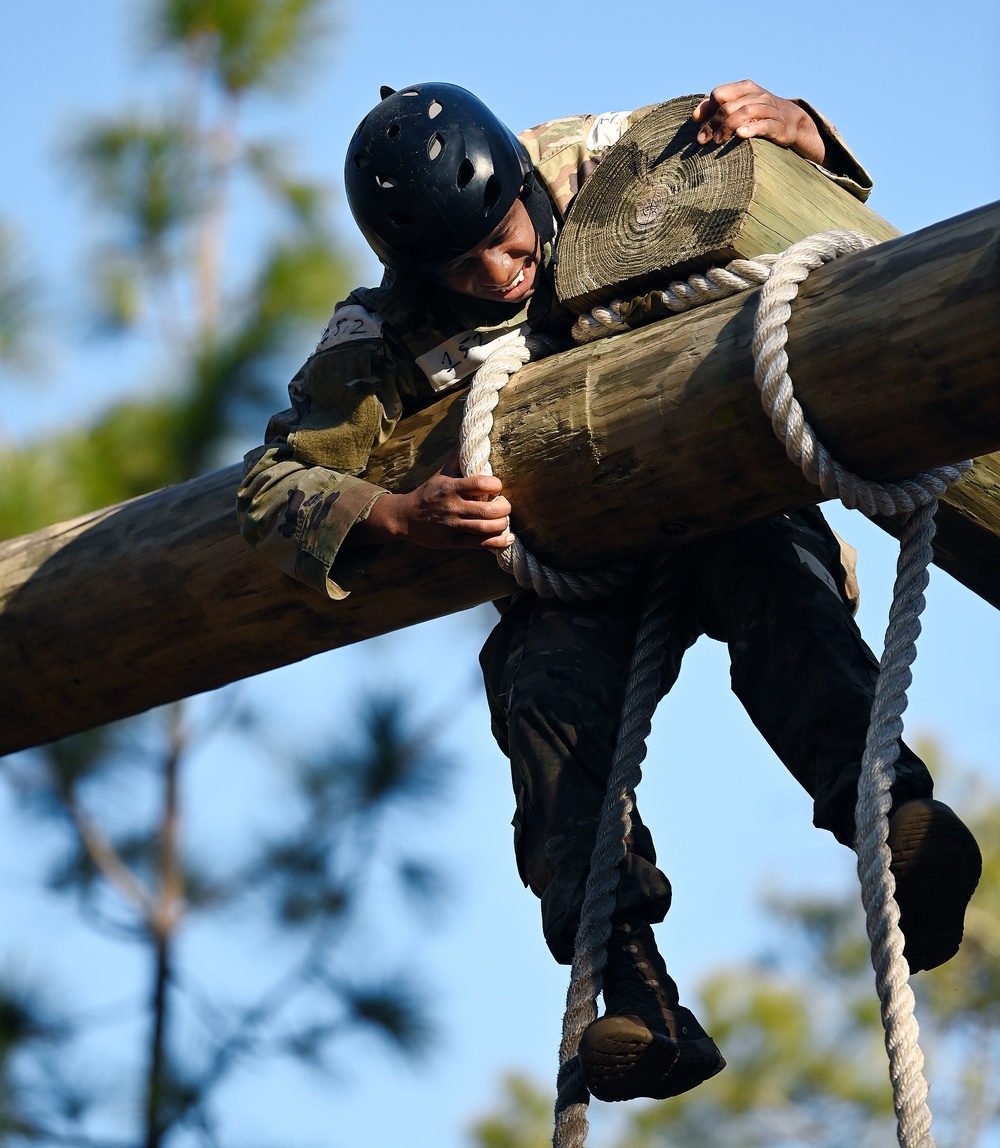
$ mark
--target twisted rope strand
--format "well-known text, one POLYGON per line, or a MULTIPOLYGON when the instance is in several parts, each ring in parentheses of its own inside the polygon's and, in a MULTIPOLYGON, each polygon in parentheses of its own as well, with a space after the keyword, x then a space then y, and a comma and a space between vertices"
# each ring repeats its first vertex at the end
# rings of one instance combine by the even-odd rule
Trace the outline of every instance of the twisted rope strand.
POLYGON ((793 245, 779 257, 761 291, 754 332, 755 379, 776 436, 783 441, 789 458, 829 497, 838 497, 848 508, 859 508, 869 516, 897 514, 905 518, 897 575, 858 788, 855 847, 890 1069, 900 1148, 933 1148, 924 1064, 901 931, 888 843, 888 817, 904 709, 925 598, 938 495, 971 467, 971 461, 927 471, 897 483, 870 483, 839 465, 819 442, 794 396, 787 370, 787 322, 798 287, 812 270, 839 255, 864 250, 876 241, 855 232, 836 230, 814 235, 793 245))
POLYGON ((769 415, 775 435, 784 443, 789 459, 799 465, 806 479, 819 486, 827 498, 838 498, 850 509, 860 509, 866 516, 908 514, 938 496, 971 467, 971 462, 932 469, 895 483, 881 483, 865 480, 838 464, 818 440, 795 397, 787 368, 787 322, 791 314, 791 303, 809 272, 840 255, 857 252, 873 245, 877 241, 853 231, 830 230, 797 242, 774 261, 772 272, 761 291, 752 347, 755 358, 755 377, 765 412, 769 415))
POLYGON ((904 1148, 934 1148, 930 1133, 931 1115, 927 1102, 928 1086, 923 1074, 924 1058, 918 1044, 919 1029, 913 1013, 914 997, 908 982, 908 967, 902 952, 905 940, 899 928, 899 910, 894 898, 895 882, 889 867, 892 858, 887 843, 890 793, 906 701, 919 631, 935 527, 936 499, 918 508, 904 526, 894 592, 858 792, 856 842, 859 874, 889 1060, 899 1143, 904 1148))
POLYGON ((601 993, 621 864, 625 858, 625 842, 630 832, 635 790, 641 778, 641 767, 646 755, 646 744, 659 695, 658 688, 667 635, 673 618, 670 557, 663 554, 653 561, 627 677, 621 720, 587 880, 575 946, 560 1048, 553 1139, 554 1148, 583 1148, 588 1127, 586 1112, 589 1098, 578 1060, 579 1043, 585 1029, 597 1018, 596 998, 601 993))
MULTIPOLYGON (((667 309, 674 313, 684 312, 702 304, 724 298, 762 284, 766 281, 777 255, 763 255, 756 259, 735 259, 725 266, 695 274, 685 281, 674 281, 663 291, 656 293, 667 309)), ((580 344, 630 329, 621 314, 623 300, 615 300, 608 304, 595 307, 591 312, 578 318, 572 330, 573 339, 580 344)))
MULTIPOLYGON (((459 463, 463 475, 493 475, 490 459, 490 436, 493 425, 493 415, 500 393, 513 373, 533 357, 539 357, 552 349, 552 343, 541 337, 527 337, 523 335, 499 345, 476 371, 467 397, 459 438, 459 463)), ((512 575, 522 588, 531 589, 542 598, 558 597, 562 600, 590 599, 611 593, 627 584, 635 573, 635 566, 622 563, 601 570, 573 571, 558 569, 546 565, 529 552, 515 534, 513 543, 496 555, 500 569, 512 575)))

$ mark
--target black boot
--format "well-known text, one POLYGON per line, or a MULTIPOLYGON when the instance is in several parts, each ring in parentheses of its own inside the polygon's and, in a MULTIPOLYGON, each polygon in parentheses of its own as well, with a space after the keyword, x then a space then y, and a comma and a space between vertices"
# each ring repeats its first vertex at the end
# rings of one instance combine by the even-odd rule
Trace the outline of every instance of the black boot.
POLYGON ((904 954, 912 972, 934 968, 946 962, 957 952, 963 936, 965 910, 981 876, 982 860, 979 848, 971 832, 947 805, 933 799, 917 799, 903 803, 890 815, 888 844, 892 855, 891 869, 896 882, 895 897, 900 910, 899 926, 905 937, 904 954))
POLYGON ((648 922, 635 920, 615 925, 609 942, 604 984, 605 1015, 588 1026, 580 1040, 579 1059, 589 1092, 601 1101, 623 1101, 643 1097, 663 1099, 685 1092, 722 1070, 726 1063, 717 1047, 689 1010, 679 1005, 677 987, 668 974, 648 922))

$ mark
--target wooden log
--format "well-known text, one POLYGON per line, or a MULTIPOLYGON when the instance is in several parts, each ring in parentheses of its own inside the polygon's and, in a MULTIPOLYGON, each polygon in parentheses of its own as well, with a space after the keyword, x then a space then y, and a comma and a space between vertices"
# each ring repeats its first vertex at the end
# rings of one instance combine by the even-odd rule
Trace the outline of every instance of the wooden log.
MULTIPOLYGON (((238 468, 230 469, 0 545, 0 697, 0 752, 10 752, 506 593, 511 586, 486 555, 387 546, 355 595, 333 604, 273 570, 238 538, 233 507, 238 468)), ((750 353, 754 292, 529 366, 506 389, 497 408, 493 461, 514 501, 516 528, 545 556, 570 564, 687 540, 819 497, 788 461, 758 406, 750 353)), ((1000 203, 824 266, 805 283, 790 325, 789 355, 798 393, 819 434, 837 457, 864 475, 886 478, 1000 448, 1000 392, 994 375, 1000 352, 1000 203)), ((999 604, 997 458, 948 500, 961 527, 945 537, 951 571, 999 604)), ((459 399, 453 396, 417 416, 374 458, 369 476, 399 490, 419 482, 449 455, 459 416, 459 399)))
POLYGON ((583 184, 560 235, 556 285, 560 299, 579 314, 613 298, 633 298, 697 271, 724 265, 735 257, 750 258, 786 249, 791 243, 813 233, 833 228, 860 230, 883 242, 900 234, 896 228, 797 155, 766 140, 733 138, 723 146, 704 147, 696 142, 698 128, 690 114, 704 96, 685 96, 657 105, 629 129, 605 155, 599 168, 583 184))

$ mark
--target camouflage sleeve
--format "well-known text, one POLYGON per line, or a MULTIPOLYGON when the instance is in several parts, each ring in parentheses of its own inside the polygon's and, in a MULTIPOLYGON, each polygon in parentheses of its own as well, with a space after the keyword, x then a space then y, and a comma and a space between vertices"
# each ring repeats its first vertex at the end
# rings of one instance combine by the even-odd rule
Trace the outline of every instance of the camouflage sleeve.
MULTIPOLYGON (((402 410, 395 384, 387 375, 380 329, 362 326, 361 318, 376 319, 361 308, 346 309, 352 337, 331 340, 329 327, 318 348, 289 386, 292 408, 271 419, 264 444, 245 457, 244 474, 236 505, 243 538, 279 569, 333 599, 343 599, 353 589, 380 548, 373 546, 343 546, 352 526, 366 518, 375 500, 386 491, 360 478, 372 451, 390 437, 402 410)), ((330 324, 346 317, 340 308, 330 324)))
POLYGON ((237 512, 244 540, 281 570, 333 600, 345 598, 355 586, 377 553, 379 547, 341 547, 352 526, 366 517, 373 503, 384 491, 364 480, 319 466, 307 466, 297 461, 288 443, 260 447, 245 456, 244 477, 238 493, 237 512))
POLYGON ((803 99, 796 99, 792 101, 808 113, 816 124, 827 147, 827 166, 813 164, 819 171, 863 202, 869 197, 873 186, 873 180, 867 171, 858 161, 833 124, 803 99))
POLYGON ((623 135, 630 125, 631 112, 609 112, 599 115, 575 116, 552 120, 521 133, 518 137, 525 147, 536 170, 544 182, 560 215, 564 218, 582 183, 598 166, 604 152, 623 135))

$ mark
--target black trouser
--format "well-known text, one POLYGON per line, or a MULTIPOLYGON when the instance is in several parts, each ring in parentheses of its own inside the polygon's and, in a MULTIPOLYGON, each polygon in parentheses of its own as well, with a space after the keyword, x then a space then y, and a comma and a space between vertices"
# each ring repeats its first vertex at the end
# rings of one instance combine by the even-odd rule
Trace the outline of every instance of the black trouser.
MULTIPOLYGON (((853 842, 856 792, 878 670, 877 660, 864 642, 848 606, 838 543, 817 508, 806 508, 681 548, 673 560, 674 621, 665 652, 659 696, 674 685, 684 652, 702 633, 729 644, 732 689, 776 754, 814 800, 814 822, 848 845, 853 842)), ((599 815, 612 758, 642 594, 635 588, 589 602, 543 601, 530 594, 518 598, 505 612, 483 649, 481 658, 496 740, 510 759, 516 799, 515 850, 521 879, 542 899, 543 934, 557 960, 569 964, 599 815)), ((670 904, 670 882, 656 866, 652 840, 636 811, 619 889, 617 913, 634 910, 653 922, 662 920, 670 904)), ((894 803, 932 794, 932 781, 924 764, 902 743, 892 793, 894 803)))

